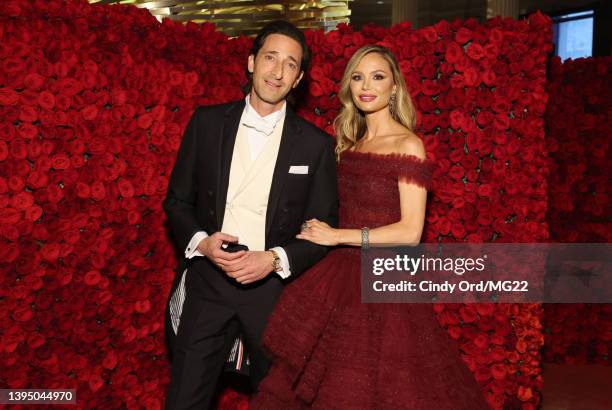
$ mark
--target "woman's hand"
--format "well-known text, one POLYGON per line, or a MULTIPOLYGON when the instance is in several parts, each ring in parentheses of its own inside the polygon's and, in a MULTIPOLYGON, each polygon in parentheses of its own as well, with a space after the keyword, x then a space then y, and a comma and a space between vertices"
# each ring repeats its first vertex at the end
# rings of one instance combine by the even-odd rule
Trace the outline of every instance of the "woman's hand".
POLYGON ((315 219, 310 219, 303 224, 300 234, 296 235, 296 238, 306 240, 320 245, 331 246, 338 245, 339 241, 338 236, 339 230, 331 227, 326 223, 315 219))

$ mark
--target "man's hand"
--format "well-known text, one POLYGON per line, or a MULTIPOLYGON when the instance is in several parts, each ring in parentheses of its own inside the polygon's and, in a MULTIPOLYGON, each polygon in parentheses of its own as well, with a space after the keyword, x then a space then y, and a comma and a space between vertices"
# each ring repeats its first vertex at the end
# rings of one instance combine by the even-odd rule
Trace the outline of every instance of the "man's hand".
POLYGON ((223 265, 222 269, 225 271, 228 276, 235 279, 238 283, 247 284, 262 280, 272 272, 274 256, 271 251, 249 251, 241 257, 223 265))
POLYGON ((232 253, 223 251, 222 246, 225 243, 237 243, 239 238, 222 232, 217 232, 202 240, 198 245, 198 251, 201 253, 216 265, 222 269, 233 261, 242 257, 246 254, 246 251, 240 251, 232 253))

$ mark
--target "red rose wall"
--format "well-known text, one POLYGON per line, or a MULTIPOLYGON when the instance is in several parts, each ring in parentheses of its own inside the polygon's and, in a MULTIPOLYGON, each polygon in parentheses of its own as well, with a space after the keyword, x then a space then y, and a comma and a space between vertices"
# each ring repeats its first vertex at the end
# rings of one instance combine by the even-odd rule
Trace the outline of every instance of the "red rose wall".
MULTIPOLYGON (((163 313, 176 263, 174 248, 168 238, 161 204, 184 127, 195 105, 218 103, 243 98, 239 86, 245 82, 245 64, 252 39, 242 37, 229 39, 209 25, 158 23, 147 11, 133 7, 90 5, 84 0, 15 0, 0 2, 0 308, 0 386, 11 388, 76 388, 80 408, 161 408, 169 369, 163 334, 163 313)), ((348 58, 361 45, 376 42, 395 51, 420 114, 418 128, 437 167, 427 213, 425 241, 538 242, 550 240, 547 219, 548 197, 563 193, 561 186, 548 189, 550 138, 565 139, 561 129, 545 138, 544 117, 548 96, 546 77, 547 56, 551 49, 550 19, 537 13, 525 21, 495 19, 481 25, 474 20, 445 22, 414 31, 406 23, 387 29, 369 27, 358 33, 345 25, 330 33, 310 32, 306 34, 314 55, 306 92, 299 100, 299 114, 328 131, 340 105, 334 95, 348 58)), ((539 404, 542 385, 540 350, 544 342, 541 304, 471 305, 434 305, 440 322, 460 344, 466 362, 475 375, 492 407, 533 409, 539 404)), ((229 391, 221 399, 220 408, 246 407, 245 398, 229 391)), ((605 190, 597 203, 608 206, 605 190)))
MULTIPOLYGON (((612 83, 609 78, 612 71, 612 57, 598 57, 561 63, 557 57, 551 61, 549 71, 549 103, 545 117, 547 146, 551 153, 551 169, 548 189, 549 203, 548 220, 551 238, 555 242, 605 243, 612 242, 611 214, 608 200, 609 180, 612 169, 609 159, 610 127, 612 116, 612 83)), ((555 305, 545 305, 545 345, 544 356, 547 361, 574 363, 596 363, 609 364, 609 356, 612 345, 612 305, 607 304, 555 305)))

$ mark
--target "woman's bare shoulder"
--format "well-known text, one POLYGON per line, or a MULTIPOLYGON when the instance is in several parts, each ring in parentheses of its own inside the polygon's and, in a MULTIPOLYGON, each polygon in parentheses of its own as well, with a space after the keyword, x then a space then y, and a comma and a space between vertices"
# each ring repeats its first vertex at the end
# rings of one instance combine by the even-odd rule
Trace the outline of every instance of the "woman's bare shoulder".
POLYGON ((415 134, 406 128, 405 132, 398 136, 395 142, 395 146, 398 153, 406 155, 412 155, 422 159, 426 159, 426 152, 424 144, 422 140, 415 134))

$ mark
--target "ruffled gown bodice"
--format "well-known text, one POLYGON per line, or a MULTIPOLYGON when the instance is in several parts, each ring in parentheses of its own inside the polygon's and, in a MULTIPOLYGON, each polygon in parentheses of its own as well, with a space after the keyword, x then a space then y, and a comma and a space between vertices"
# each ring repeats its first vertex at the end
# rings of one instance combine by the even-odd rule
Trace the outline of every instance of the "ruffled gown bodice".
POLYGON ((428 160, 423 161, 413 156, 394 154, 379 154, 345 151, 338 166, 338 190, 340 202, 339 211, 339 228, 357 228, 368 227, 373 228, 396 222, 400 219, 400 209, 398 185, 398 181, 410 182, 428 188, 431 180, 432 162, 428 160))

